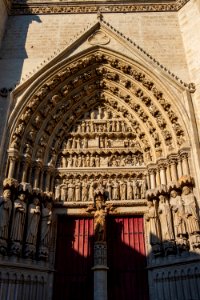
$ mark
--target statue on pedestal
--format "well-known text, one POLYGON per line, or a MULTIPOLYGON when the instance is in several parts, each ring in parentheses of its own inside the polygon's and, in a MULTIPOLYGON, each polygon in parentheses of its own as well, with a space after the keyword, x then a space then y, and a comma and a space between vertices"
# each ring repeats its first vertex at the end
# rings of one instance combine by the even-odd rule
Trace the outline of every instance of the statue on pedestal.
POLYGON ((159 221, 157 208, 156 203, 157 205, 156 200, 152 200, 154 201, 148 201, 147 204, 148 210, 145 214, 145 219, 147 223, 147 230, 149 234, 149 242, 152 248, 152 252, 155 256, 159 256, 161 253, 161 236, 160 223, 159 221))
POLYGON ((27 230, 26 239, 25 252, 25 256, 29 257, 33 257, 36 251, 36 246, 38 230, 38 227, 40 219, 40 213, 41 215, 40 208, 40 202, 38 198, 36 196, 33 200, 33 203, 30 204, 28 208, 28 219, 27 230))
POLYGON ((20 193, 18 197, 14 202, 13 213, 13 217, 11 231, 11 236, 10 234, 11 242, 11 253, 15 255, 19 255, 21 254, 22 246, 24 231, 25 222, 27 209, 25 199, 26 201, 26 196, 24 193, 20 193))
POLYGON ((10 218, 12 209, 11 195, 11 191, 9 189, 7 189, 3 191, 3 196, 0 200, 0 253, 5 254, 6 254, 7 250, 8 231, 9 227, 10 218))
POLYGON ((41 233, 39 247, 39 258, 43 259, 47 259, 49 254, 49 249, 51 233, 52 217, 52 203, 48 202, 46 206, 47 207, 43 207, 41 215, 41 233))

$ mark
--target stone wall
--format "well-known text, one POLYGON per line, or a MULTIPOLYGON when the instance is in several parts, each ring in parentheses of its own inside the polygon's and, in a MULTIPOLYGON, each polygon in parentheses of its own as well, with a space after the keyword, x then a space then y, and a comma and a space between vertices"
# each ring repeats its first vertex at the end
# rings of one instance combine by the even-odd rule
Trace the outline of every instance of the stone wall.
MULTIPOLYGON (((55 50, 61 49, 70 44, 71 37, 74 40, 79 33, 90 24, 94 24, 97 20, 96 14, 78 15, 49 15, 11 16, 8 21, 7 31, 1 52, 2 61, 0 63, 0 67, 3 67, 5 76, 1 79, 0 86, 5 85, 12 85, 18 81, 23 76, 27 74, 37 67, 44 60, 51 56, 55 50), (10 62, 8 65, 8 58, 10 62)), ((105 14, 104 17, 111 25, 141 46, 145 50, 173 72, 187 82, 189 80, 182 38, 176 13, 143 13, 137 14, 105 14)))
POLYGON ((0 258, 0 269, 1 267, 0 276, 0 297, 2 300, 7 299, 26 300, 24 299, 37 300, 41 300, 45 299, 48 300, 52 299, 52 272, 44 266, 35 265, 34 263, 30 262, 29 264, 25 264, 21 262, 7 261, 3 260, 3 262, 0 258))
MULTIPOLYGON (((161 266, 149 271, 149 279, 150 299, 155 300, 173 299, 180 300, 190 300, 188 299, 194 300, 200 299, 200 288, 199 284, 200 272, 200 266, 199 259, 197 259, 197 262, 190 262, 185 259, 184 263, 180 264, 173 264, 170 266, 161 266)), ((168 260, 168 264, 170 263, 168 260)))
POLYGON ((185 50, 188 68, 189 69, 190 81, 195 83, 196 87, 196 91, 193 97, 194 109, 196 113, 197 123, 199 130, 200 130, 200 105, 199 107, 200 99, 200 75, 199 77, 200 71, 200 30, 199 32, 200 24, 200 2, 197 0, 191 0, 180 10, 178 14, 179 18, 179 22, 183 39, 185 50))
POLYGON ((4 0, 0 0, 0 49, 1 47, 1 42, 4 34, 6 19, 7 21, 7 13, 6 8, 4 2, 4 0))

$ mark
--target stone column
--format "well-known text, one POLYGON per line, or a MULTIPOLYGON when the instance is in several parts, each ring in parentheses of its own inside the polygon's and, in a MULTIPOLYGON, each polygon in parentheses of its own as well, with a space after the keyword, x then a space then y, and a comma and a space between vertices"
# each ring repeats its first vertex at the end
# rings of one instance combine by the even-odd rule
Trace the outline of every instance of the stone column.
POLYGON ((16 157, 10 157, 9 160, 9 165, 8 176, 6 177, 10 178, 13 178, 14 177, 15 165, 16 161, 16 157))
POLYGON ((50 191, 50 177, 51 175, 49 167, 48 169, 47 167, 46 172, 45 187, 45 191, 48 192, 50 191))
POLYGON ((39 188, 39 179, 40 167, 38 166, 36 166, 35 169, 34 179, 33 188, 39 188))
POLYGON ((177 181, 178 177, 177 174, 177 168, 176 161, 175 160, 171 160, 170 163, 171 173, 172 181, 177 181))
POLYGON ((92 269, 94 272, 94 300, 107 300, 107 273, 108 269, 107 264, 107 246, 106 242, 96 242, 94 245, 94 266, 92 269))
POLYGON ((43 189, 43 185, 44 175, 44 171, 45 170, 41 169, 40 183, 39 187, 42 191, 43 189))
POLYGON ((189 171, 188 157, 187 154, 183 154, 181 158, 182 158, 182 165, 183 175, 189 175, 190 174, 189 171))
POLYGON ((27 180, 27 176, 28 166, 28 162, 26 161, 25 160, 22 173, 22 177, 21 182, 26 182, 27 180))
POLYGON ((150 186, 151 184, 150 188, 153 189, 157 186, 156 185, 155 170, 154 169, 150 169, 149 171, 150 175, 150 186))
POLYGON ((183 175, 182 171, 182 167, 181 160, 182 159, 178 158, 177 167, 178 178, 179 178, 183 175))
POLYGON ((167 164, 166 173, 167 183, 168 185, 171 181, 171 175, 170 168, 169 164, 167 164))
POLYGON ((160 174, 161 184, 166 185, 167 182, 166 177, 165 167, 166 166, 162 165, 160 167, 160 174))
POLYGON ((160 172, 158 168, 156 171, 156 185, 157 187, 160 186, 161 182, 160 177, 160 172))

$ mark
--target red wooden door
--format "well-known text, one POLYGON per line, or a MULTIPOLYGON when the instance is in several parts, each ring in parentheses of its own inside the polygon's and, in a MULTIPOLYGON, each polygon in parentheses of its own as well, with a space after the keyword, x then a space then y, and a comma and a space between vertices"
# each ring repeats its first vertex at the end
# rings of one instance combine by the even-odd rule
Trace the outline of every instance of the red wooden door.
POLYGON ((108 232, 107 236, 108 240, 108 265, 109 269, 108 274, 108 300, 148 300, 148 293, 147 286, 148 288, 146 265, 146 259, 144 239, 143 217, 137 216, 136 217, 114 218, 109 217, 108 222, 108 232))
POLYGON ((55 272, 54 287, 54 300, 84 300, 82 299, 92 300, 93 296, 93 273, 91 269, 93 266, 93 220, 88 218, 72 218, 64 216, 59 216, 58 221, 57 240, 55 272))

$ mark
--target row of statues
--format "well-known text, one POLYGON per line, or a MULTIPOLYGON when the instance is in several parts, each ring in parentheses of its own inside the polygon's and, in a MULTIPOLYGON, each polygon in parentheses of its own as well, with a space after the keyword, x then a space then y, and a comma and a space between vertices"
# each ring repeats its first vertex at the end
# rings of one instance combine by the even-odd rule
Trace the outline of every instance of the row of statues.
POLYGON ((119 120, 117 119, 113 120, 109 119, 111 120, 94 121, 96 120, 84 120, 80 123, 74 126, 73 130, 78 133, 82 133, 107 132, 130 132, 130 128, 123 120, 119 120))
POLYGON ((127 138, 123 136, 114 139, 107 136, 101 136, 99 135, 95 137, 82 136, 84 137, 78 136, 75 137, 69 136, 66 142, 64 142, 63 146, 63 150, 66 151, 70 149, 76 149, 97 148, 119 148, 117 147, 124 148, 133 148, 140 145, 139 144, 135 139, 136 138, 127 138))
POLYGON ((18 256, 24 255, 24 257, 35 258, 37 254, 39 259, 46 259, 48 258, 52 218, 52 203, 48 202, 42 206, 38 197, 34 197, 32 201, 28 206, 27 201, 27 197, 24 192, 20 192, 14 201, 11 200, 11 189, 5 189, 0 201, 0 254, 8 254, 18 256))
POLYGON ((151 244, 153 255, 158 256, 164 253, 166 255, 189 250, 190 246, 193 251, 196 248, 200 248, 200 227, 199 218, 196 201, 194 195, 190 186, 184 186, 181 193, 174 189, 171 191, 169 196, 165 195, 160 195, 158 200, 157 198, 147 202, 148 210, 145 216, 145 218, 149 235, 149 244, 151 244))
POLYGON ((100 156, 99 154, 71 154, 68 156, 63 155, 61 158, 61 168, 65 168, 94 167, 124 167, 139 166, 143 166, 144 164, 143 154, 142 153, 138 153, 136 154, 129 154, 115 155, 117 154, 100 156))
POLYGON ((122 179, 118 180, 116 179, 104 181, 100 180, 96 181, 89 179, 85 178, 82 180, 78 179, 74 179, 64 180, 62 184, 55 186, 55 198, 59 201, 67 201, 71 202, 84 201, 82 202, 89 201, 93 201, 94 199, 95 190, 100 186, 104 189, 107 200, 131 200, 144 199, 146 191, 146 180, 133 180, 130 178, 126 180, 122 179))

